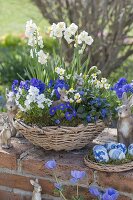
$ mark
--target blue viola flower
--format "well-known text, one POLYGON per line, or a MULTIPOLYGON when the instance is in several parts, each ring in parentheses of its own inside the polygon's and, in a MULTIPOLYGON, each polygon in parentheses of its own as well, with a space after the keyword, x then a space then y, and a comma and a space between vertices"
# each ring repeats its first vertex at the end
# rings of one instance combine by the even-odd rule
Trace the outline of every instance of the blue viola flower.
POLYGON ((45 87, 46 87, 44 83, 42 81, 35 78, 32 78, 30 81, 31 86, 33 86, 39 89, 39 93, 41 94, 44 93, 45 87))
POLYGON ((71 172, 72 179, 70 179, 70 182, 75 184, 76 183, 80 180, 82 180, 85 176, 86 175, 85 171, 81 171, 76 170, 72 171, 71 172))
POLYGON ((65 111, 64 110, 66 109, 66 105, 62 103, 58 105, 57 108, 59 110, 65 111))
POLYGON ((57 190, 61 191, 62 189, 62 184, 60 183, 55 183, 54 185, 57 190))
POLYGON ((57 108, 55 107, 51 107, 49 111, 50 115, 53 116, 56 112, 57 108))
POLYGON ((90 194, 94 195, 92 196, 100 197, 102 195, 102 191, 96 186, 93 185, 89 187, 89 190, 90 194))
POLYGON ((30 81, 28 80, 24 81, 21 81, 20 84, 20 88, 23 88, 28 91, 30 87, 30 81))
POLYGON ((71 109, 72 109, 70 102, 66 102, 66 104, 65 102, 66 108, 71 109))
POLYGON ((18 84, 19 86, 19 81, 18 80, 14 80, 12 84, 12 91, 16 94, 18 90, 17 91, 18 84))
POLYGON ((52 80, 50 80, 48 84, 48 88, 50 88, 54 85, 54 81, 52 80))
POLYGON ((77 116, 77 112, 74 110, 73 109, 73 113, 72 113, 75 118, 77 116))
POLYGON ((92 119, 90 115, 87 116, 87 121, 88 123, 92 121, 92 119))
POLYGON ((82 97, 84 95, 84 91, 79 91, 79 93, 82 97))
POLYGON ((47 163, 45 165, 46 168, 49 169, 55 169, 57 165, 56 161, 54 159, 52 160, 47 161, 47 163))
POLYGON ((55 119, 55 123, 59 125, 60 124, 60 120, 58 118, 56 121, 55 119))
POLYGON ((66 111, 65 116, 68 121, 71 121, 73 116, 71 113, 67 112, 66 111))
POLYGON ((57 98, 60 99, 60 95, 58 91, 58 88, 63 89, 63 87, 66 91, 67 89, 68 91, 69 87, 64 80, 57 79, 54 86, 54 90, 57 98))
POLYGON ((101 115, 104 119, 107 115, 107 109, 103 108, 101 111, 101 115))
POLYGON ((124 92, 133 92, 133 86, 131 84, 127 84, 122 87, 122 88, 124 92))
POLYGON ((119 195, 118 191, 112 188, 107 188, 105 192, 102 197, 102 200, 117 200, 119 195))

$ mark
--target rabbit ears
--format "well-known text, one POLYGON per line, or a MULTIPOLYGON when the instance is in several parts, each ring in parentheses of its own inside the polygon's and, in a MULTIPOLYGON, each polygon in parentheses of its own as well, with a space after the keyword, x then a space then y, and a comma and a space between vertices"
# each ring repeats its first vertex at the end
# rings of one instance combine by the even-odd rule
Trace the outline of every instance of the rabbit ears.
POLYGON ((127 103, 130 107, 133 106, 133 95, 132 95, 128 98, 126 93, 124 92, 122 96, 122 101, 123 105, 127 105, 127 103))
POLYGON ((62 89, 58 87, 57 89, 60 95, 65 95, 66 93, 66 92, 65 88, 62 89))
POLYGON ((38 180, 37 178, 34 182, 34 180, 30 180, 31 185, 36 186, 38 184, 38 180))
POLYGON ((128 99, 128 103, 131 108, 133 105, 133 95, 130 95, 132 96, 128 99))

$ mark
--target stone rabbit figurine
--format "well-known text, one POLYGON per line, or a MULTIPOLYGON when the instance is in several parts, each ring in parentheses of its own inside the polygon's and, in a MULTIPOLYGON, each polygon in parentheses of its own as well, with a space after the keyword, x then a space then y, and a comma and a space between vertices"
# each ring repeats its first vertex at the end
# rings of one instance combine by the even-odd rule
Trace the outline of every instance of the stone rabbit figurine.
POLYGON ((127 98, 127 94, 125 93, 123 93, 122 97, 122 101, 123 105, 117 108, 119 120, 118 118, 117 129, 118 142, 123 143, 128 147, 132 142, 133 144, 133 118, 131 112, 131 108, 133 105, 133 95, 129 98, 127 98))
POLYGON ((1 132, 0 133, 0 137, 1 147, 7 149, 11 147, 12 147, 11 142, 11 130, 10 123, 8 117, 4 118, 3 117, 4 122, 4 126, 1 132))
POLYGON ((60 95, 60 99, 56 101, 54 101, 52 105, 55 106, 56 106, 62 103, 67 102, 68 102, 68 98, 67 93, 65 89, 62 89, 58 88, 58 91, 60 95))
POLYGON ((7 112, 11 127, 11 132, 13 137, 16 136, 17 132, 17 131, 13 125, 13 118, 14 120, 16 113, 17 115, 17 110, 18 108, 16 104, 15 100, 11 94, 13 92, 9 92, 7 88, 6 90, 6 97, 7 101, 6 104, 7 112))
POLYGON ((41 199, 41 194, 42 188, 38 182, 38 180, 37 178, 34 182, 34 180, 30 180, 31 185, 35 186, 34 187, 33 193, 32 196, 32 200, 41 200, 42 198, 41 199))

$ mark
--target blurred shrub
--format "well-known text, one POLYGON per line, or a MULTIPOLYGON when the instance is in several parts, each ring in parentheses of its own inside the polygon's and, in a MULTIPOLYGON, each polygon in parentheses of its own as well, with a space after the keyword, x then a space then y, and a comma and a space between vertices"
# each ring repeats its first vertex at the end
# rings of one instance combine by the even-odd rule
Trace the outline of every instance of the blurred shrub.
MULTIPOLYGON (((25 68, 29 63, 29 61, 30 57, 28 56, 29 54, 28 46, 27 45, 26 40, 17 36, 9 35, 5 37, 5 39, 0 41, 0 84, 2 85, 7 84, 5 85, 10 85, 13 80, 16 79, 20 79, 22 76, 25 80, 26 76, 25 72, 25 68), (19 78, 18 73, 20 76, 19 78)), ((56 48, 57 44, 58 43, 54 40, 45 36, 44 37, 44 45, 45 51, 49 52, 49 53, 53 51, 53 48, 56 48)))

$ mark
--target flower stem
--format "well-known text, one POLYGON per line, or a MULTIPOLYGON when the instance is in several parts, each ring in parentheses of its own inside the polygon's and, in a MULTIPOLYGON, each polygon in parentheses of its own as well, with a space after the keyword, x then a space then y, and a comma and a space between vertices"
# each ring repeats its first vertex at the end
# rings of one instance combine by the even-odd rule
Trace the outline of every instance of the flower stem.
POLYGON ((77 182, 77 199, 79 196, 79 187, 77 182))

